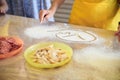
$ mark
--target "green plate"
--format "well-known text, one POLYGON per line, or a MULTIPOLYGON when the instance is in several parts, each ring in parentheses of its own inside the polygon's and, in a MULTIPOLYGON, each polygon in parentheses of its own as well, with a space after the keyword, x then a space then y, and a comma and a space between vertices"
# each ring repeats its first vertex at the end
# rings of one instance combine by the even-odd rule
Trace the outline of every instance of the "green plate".
POLYGON ((24 56, 27 63, 36 68, 53 68, 57 67, 62 66, 69 62, 71 59, 73 52, 72 48, 68 45, 63 43, 57 42, 41 42, 43 43, 39 43, 34 45, 30 47, 24 52, 24 56), (54 45, 55 48, 60 48, 65 51, 66 51, 66 53, 68 57, 67 59, 58 63, 52 64, 43 64, 35 63, 31 57, 35 54, 35 52, 41 48, 43 48, 49 46, 50 45, 54 45))

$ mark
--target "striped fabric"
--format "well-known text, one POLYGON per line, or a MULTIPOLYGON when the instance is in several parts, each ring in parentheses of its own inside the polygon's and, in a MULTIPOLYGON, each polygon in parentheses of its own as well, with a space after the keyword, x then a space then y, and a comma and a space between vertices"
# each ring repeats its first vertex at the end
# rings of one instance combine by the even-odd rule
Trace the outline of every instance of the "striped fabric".
POLYGON ((55 21, 59 22, 68 23, 71 11, 74 0, 65 0, 64 4, 61 4, 63 5, 59 8, 55 14, 55 21))
POLYGON ((38 19, 39 17, 39 10, 44 9, 48 9, 50 6, 50 0, 7 0, 8 6, 9 4, 9 9, 7 13, 10 14, 21 16, 30 17, 30 18, 34 18, 38 19))

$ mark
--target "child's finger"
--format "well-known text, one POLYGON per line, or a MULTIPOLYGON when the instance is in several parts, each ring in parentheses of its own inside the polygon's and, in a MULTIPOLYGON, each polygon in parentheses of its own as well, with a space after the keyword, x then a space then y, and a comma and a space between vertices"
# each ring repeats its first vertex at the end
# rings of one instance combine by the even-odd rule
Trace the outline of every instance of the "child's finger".
POLYGON ((47 20, 52 16, 49 14, 45 16, 46 21, 47 20))
POLYGON ((41 10, 40 13, 40 22, 42 23, 47 15, 49 14, 48 10, 41 10))
POLYGON ((2 8, 0 8, 0 13, 2 13, 2 8))
POLYGON ((2 9, 1 11, 0 9, 0 13, 3 13, 2 9))
POLYGON ((43 11, 41 11, 40 14, 40 21, 42 24, 45 14, 47 14, 43 11))
POLYGON ((4 8, 1 8, 0 11, 0 13, 5 14, 6 12, 4 8))

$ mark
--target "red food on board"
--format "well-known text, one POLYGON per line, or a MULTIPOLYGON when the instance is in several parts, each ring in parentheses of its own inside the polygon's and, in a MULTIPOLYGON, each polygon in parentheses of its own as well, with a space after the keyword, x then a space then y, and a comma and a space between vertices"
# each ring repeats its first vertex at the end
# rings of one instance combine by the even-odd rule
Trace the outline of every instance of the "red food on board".
POLYGON ((10 57, 18 53, 22 50, 23 45, 23 41, 17 37, 0 37, 0 59, 1 59, 5 58, 10 57))
POLYGON ((2 54, 10 52, 10 50, 12 47, 7 41, 3 40, 4 41, 0 41, 0 54, 2 54))

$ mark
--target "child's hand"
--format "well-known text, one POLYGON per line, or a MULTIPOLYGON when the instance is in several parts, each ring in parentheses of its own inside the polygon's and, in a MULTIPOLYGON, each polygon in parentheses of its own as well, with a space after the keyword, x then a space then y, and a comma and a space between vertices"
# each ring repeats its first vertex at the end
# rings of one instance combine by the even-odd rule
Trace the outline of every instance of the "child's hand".
POLYGON ((45 21, 46 20, 47 20, 54 15, 54 12, 50 10, 40 10, 39 17, 41 23, 45 21))
POLYGON ((0 7, 0 12, 1 14, 5 14, 7 11, 8 10, 8 6, 7 5, 3 5, 1 6, 0 7))

